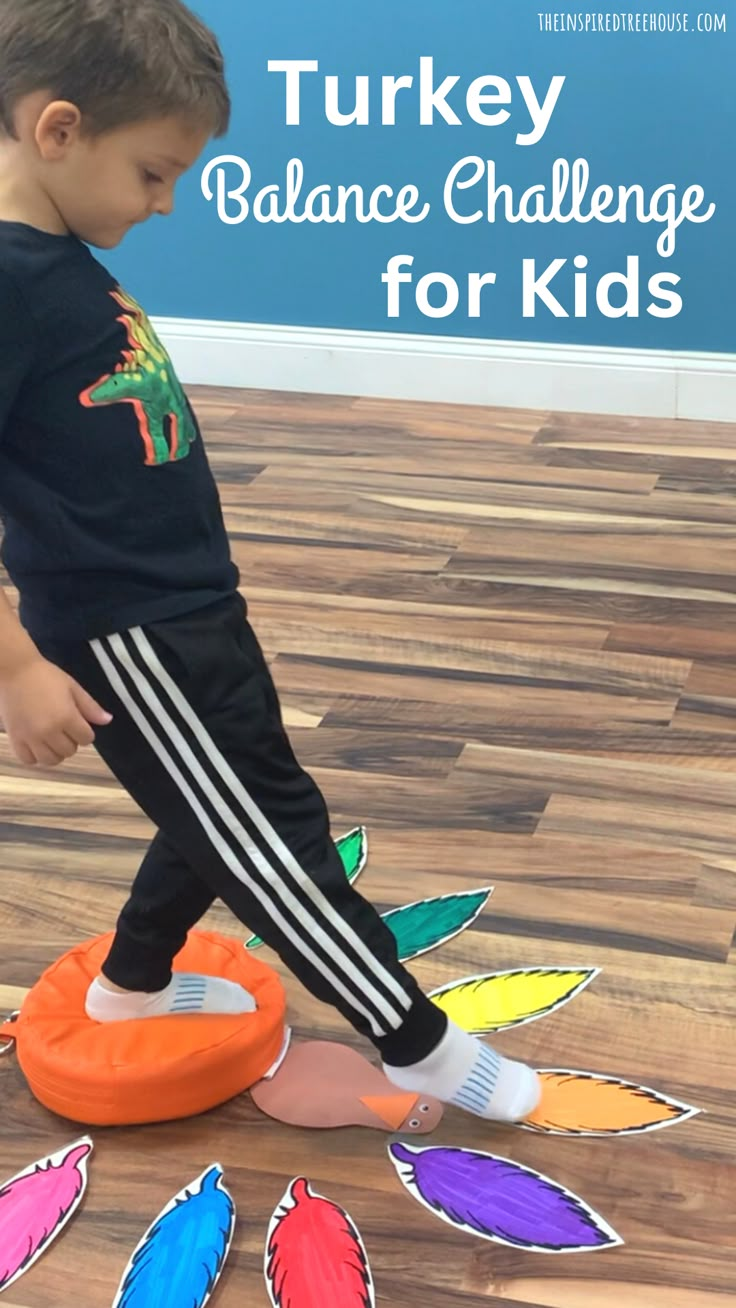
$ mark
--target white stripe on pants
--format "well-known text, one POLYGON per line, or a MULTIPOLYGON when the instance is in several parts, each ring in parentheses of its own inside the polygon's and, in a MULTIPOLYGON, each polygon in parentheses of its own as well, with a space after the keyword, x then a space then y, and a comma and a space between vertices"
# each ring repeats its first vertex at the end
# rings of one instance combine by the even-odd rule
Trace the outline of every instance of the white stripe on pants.
POLYGON ((145 739, 179 789, 219 857, 237 879, 262 903, 274 922, 296 950, 328 980, 338 994, 368 1021, 376 1038, 400 1028, 413 1001, 394 976, 382 964, 311 879, 261 811, 161 663, 141 627, 129 633, 148 668, 202 748, 221 788, 216 787, 172 718, 152 683, 136 664, 120 635, 90 642, 99 665, 145 739), (264 839, 281 864, 270 862, 254 842, 231 806, 233 799, 264 839), (214 812, 263 879, 256 880, 211 819, 214 812), (305 905, 294 895, 290 881, 314 904, 314 913, 305 921, 305 905), (123 679, 122 670, 150 711, 151 721, 123 679), (292 912, 303 929, 303 935, 282 915, 280 904, 292 912), (328 965, 310 948, 309 937, 327 953, 333 966, 328 965), (340 945, 344 940, 365 966, 363 972, 340 945), (375 980, 397 1001, 390 1001, 376 987, 375 980), (198 788, 200 799, 182 770, 198 788), (325 931, 318 914, 331 930, 325 931))

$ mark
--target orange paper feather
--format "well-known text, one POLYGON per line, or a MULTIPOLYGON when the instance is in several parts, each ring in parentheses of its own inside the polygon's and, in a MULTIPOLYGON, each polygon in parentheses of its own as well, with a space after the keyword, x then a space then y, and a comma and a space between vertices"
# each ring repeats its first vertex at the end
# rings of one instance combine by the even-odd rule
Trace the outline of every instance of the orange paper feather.
POLYGON ((528 1128, 551 1134, 611 1135, 630 1134, 657 1129, 694 1116, 699 1110, 644 1087, 615 1078, 596 1075, 592 1073, 561 1070, 543 1070, 539 1073, 542 1084, 542 1096, 539 1106, 524 1124, 528 1128))

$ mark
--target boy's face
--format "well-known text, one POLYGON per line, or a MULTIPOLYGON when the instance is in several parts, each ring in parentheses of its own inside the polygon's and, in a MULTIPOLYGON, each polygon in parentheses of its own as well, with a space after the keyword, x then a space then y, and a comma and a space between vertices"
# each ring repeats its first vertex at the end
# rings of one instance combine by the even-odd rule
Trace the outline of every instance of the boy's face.
POLYGON ((92 140, 82 135, 79 111, 72 103, 58 101, 47 105, 36 122, 31 141, 35 176, 68 230, 89 244, 108 250, 118 245, 132 226, 143 223, 154 214, 170 214, 173 208, 174 186, 179 177, 193 166, 211 136, 208 131, 177 118, 157 118, 118 128, 92 140))

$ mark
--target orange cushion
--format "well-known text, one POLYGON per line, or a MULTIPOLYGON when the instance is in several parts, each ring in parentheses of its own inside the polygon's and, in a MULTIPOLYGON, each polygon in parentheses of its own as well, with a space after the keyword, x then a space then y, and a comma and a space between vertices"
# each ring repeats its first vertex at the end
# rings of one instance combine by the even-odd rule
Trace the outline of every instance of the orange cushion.
POLYGON ((15 1040, 19 1062, 34 1095, 44 1106, 63 1117, 86 1124, 117 1125, 163 1121, 195 1115, 227 1101, 259 1081, 279 1056, 284 1040, 285 994, 278 974, 246 951, 242 942, 211 932, 192 932, 175 962, 175 970, 217 975, 242 985, 255 996, 257 1012, 238 1016, 180 1015, 102 1024, 91 1021, 84 1012, 86 991, 107 956, 114 934, 110 933, 76 946, 48 968, 27 995, 17 1020, 7 1031, 15 1040))

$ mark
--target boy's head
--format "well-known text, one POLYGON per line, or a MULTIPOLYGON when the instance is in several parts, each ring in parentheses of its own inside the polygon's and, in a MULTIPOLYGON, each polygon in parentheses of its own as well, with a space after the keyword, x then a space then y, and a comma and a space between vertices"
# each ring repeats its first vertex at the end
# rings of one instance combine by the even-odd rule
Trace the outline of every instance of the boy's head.
POLYGON ((195 162, 210 138, 223 136, 228 129, 231 109, 221 50, 213 33, 179 0, 0 0, 0 218, 8 215, 71 232, 91 244, 110 249, 119 243, 129 228, 154 214, 171 212, 175 181, 195 162))

